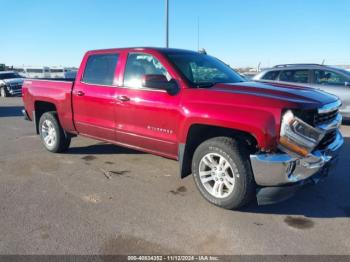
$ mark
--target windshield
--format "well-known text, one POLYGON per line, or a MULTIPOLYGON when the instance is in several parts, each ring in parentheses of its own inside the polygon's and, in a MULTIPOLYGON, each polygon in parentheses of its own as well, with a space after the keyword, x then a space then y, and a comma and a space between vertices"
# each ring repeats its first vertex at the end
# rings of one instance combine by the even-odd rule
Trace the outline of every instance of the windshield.
POLYGON ((347 75, 349 78, 350 76, 350 70, 342 69, 339 70, 341 71, 347 75))
POLYGON ((3 73, 5 74, 0 74, 0 78, 1 80, 6 79, 21 78, 22 78, 19 74, 13 73, 3 73))
POLYGON ((179 53, 170 53, 166 54, 168 58, 183 75, 193 86, 200 87, 208 87, 212 86, 217 83, 234 83, 241 82, 245 81, 241 76, 228 66, 219 60, 211 56, 203 54, 197 53, 177 52, 179 53))

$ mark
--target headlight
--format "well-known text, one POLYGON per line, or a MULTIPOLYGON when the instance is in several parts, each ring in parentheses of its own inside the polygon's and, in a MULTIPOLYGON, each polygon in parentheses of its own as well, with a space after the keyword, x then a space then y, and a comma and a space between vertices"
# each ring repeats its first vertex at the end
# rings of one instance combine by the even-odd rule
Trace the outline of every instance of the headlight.
POLYGON ((305 157, 317 146, 324 136, 325 132, 310 125, 295 116, 291 110, 287 110, 284 114, 282 118, 279 146, 283 150, 291 151, 292 152, 305 157))

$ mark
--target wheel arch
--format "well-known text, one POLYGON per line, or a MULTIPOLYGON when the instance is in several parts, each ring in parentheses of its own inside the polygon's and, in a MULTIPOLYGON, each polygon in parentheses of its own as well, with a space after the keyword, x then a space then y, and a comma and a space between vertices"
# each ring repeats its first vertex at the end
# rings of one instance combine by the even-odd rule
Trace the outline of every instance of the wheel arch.
MULTIPOLYGON (((43 101, 39 100, 34 102, 34 121, 35 125, 36 133, 39 134, 39 122, 40 118, 44 113, 52 111, 57 112, 57 108, 55 104, 51 102, 43 101)), ((59 122, 59 119, 58 120, 59 122)))
POLYGON ((211 138, 222 136, 230 137, 238 140, 246 145, 251 153, 258 151, 258 142, 254 135, 250 133, 241 130, 211 125, 201 124, 194 124, 190 126, 187 134, 185 143, 180 143, 178 150, 178 157, 180 168, 180 173, 181 179, 191 174, 191 165, 194 151, 201 143, 211 138))

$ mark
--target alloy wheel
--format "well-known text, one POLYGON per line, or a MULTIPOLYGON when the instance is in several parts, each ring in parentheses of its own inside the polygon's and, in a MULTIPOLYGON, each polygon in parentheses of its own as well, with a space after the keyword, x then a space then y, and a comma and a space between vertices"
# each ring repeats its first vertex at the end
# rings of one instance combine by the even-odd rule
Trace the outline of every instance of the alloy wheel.
POLYGON ((47 147, 52 147, 55 145, 57 138, 57 136, 55 128, 53 124, 50 120, 45 120, 42 125, 41 131, 43 140, 47 147))
POLYGON ((232 167, 228 160, 223 156, 217 153, 207 153, 201 160, 199 166, 199 174, 200 180, 207 192, 213 196, 217 198, 224 198, 230 195, 234 189, 235 183, 235 175, 232 167))

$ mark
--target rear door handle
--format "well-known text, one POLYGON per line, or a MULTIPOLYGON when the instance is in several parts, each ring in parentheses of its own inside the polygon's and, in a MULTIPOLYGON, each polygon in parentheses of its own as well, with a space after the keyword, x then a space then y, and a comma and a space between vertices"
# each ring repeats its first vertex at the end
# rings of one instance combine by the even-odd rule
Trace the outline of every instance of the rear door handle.
POLYGON ((75 95, 79 96, 83 96, 86 94, 84 92, 79 90, 80 91, 75 91, 75 93, 74 91, 75 95))
POLYGON ((117 96, 117 99, 120 101, 125 102, 130 100, 130 98, 124 95, 119 95, 121 96, 117 96))

